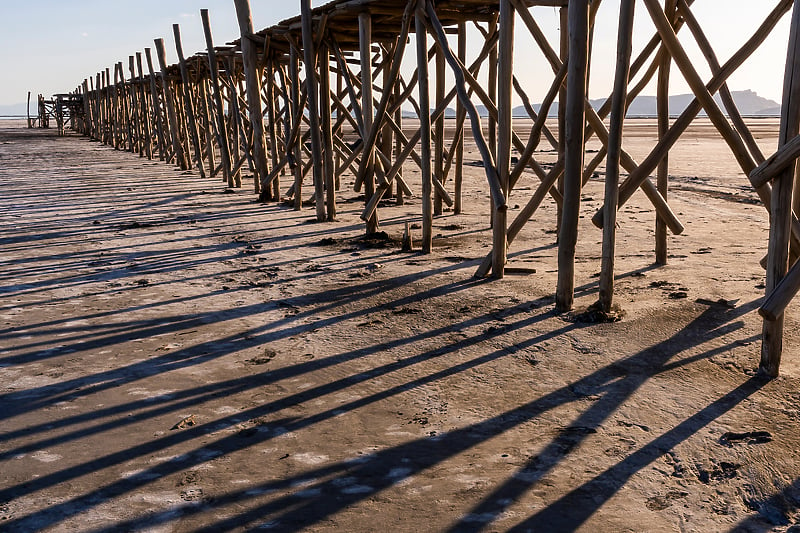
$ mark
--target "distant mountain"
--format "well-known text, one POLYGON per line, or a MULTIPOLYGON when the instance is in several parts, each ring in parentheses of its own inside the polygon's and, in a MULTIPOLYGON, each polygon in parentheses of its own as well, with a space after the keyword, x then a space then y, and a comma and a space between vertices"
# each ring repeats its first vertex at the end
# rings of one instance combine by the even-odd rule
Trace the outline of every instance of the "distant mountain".
MULTIPOLYGON (((732 91, 732 96, 737 108, 742 115, 746 116, 761 115, 759 116, 780 115, 780 104, 771 100, 762 97, 750 90, 732 91)), ((629 107, 627 116, 657 116, 656 98, 652 96, 638 96, 629 107)), ((678 116, 689 106, 694 99, 694 95, 690 94, 673 95, 669 99, 670 116, 678 116)), ((724 108, 720 95, 716 94, 714 98, 716 102, 724 112, 724 108)), ((603 100, 591 100, 593 107, 598 108, 603 104, 603 100)), ((701 111, 698 116, 706 116, 705 111, 701 111)))
MULTIPOLYGON (((22 103, 7 105, 0 105, 0 116, 27 116, 27 103, 22 103)), ((35 98, 31 105, 31 113, 35 115, 38 112, 36 108, 36 103, 35 98)))
MULTIPOLYGON (((745 116, 780 116, 780 104, 774 101, 762 97, 750 90, 732 91, 733 98, 740 113, 745 116)), ((629 105, 627 117, 652 117, 657 116, 656 96, 639 96, 629 105)), ((677 118, 691 103, 694 99, 694 95, 690 94, 672 95, 669 100, 670 115, 677 118)), ((514 117, 529 117, 524 106, 516 106, 512 111, 514 117)), ((548 117, 556 117, 558 112, 558 102, 554 102, 549 109, 548 117)), ((488 112, 486 107, 482 105, 475 105, 481 117, 488 117, 488 112)), ((589 100, 595 109, 599 109, 604 103, 604 99, 589 100)), ((448 108, 445 113, 446 117, 451 118, 455 117, 455 112, 452 108, 448 108)), ((724 113, 724 107, 718 93, 714 98, 724 113)), ((404 110, 403 115, 409 118, 417 117, 413 112, 404 110)), ((533 108, 538 114, 541 104, 534 104, 533 108)), ((706 116, 705 111, 701 111, 698 116, 706 116)))

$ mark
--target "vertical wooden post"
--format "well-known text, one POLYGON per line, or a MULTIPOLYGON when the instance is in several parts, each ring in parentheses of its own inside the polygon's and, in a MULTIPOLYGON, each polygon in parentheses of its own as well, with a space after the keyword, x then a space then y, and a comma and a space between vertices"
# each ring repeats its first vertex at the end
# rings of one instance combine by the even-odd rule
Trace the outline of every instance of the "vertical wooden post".
MULTIPOLYGON (((337 97, 340 97, 342 95, 344 86, 344 73, 337 69, 336 80, 336 85, 337 97)), ((335 164, 336 168, 335 178, 336 184, 336 191, 340 190, 340 174, 339 170, 342 164, 342 159, 338 151, 337 152, 335 164)))
MULTIPOLYGON (((489 57, 488 85, 487 92, 491 103, 496 106, 497 102, 497 87, 498 65, 498 44, 495 44, 491 49, 489 57)), ((488 122, 488 144, 493 158, 496 162, 497 154, 497 126, 495 121, 489 115, 488 122)), ((498 30, 498 21, 496 15, 490 22, 488 28, 488 35, 491 36, 498 30)))
POLYGON ((563 215, 559 237, 558 260, 558 279, 556 295, 556 308, 560 311, 572 310, 574 299, 575 255, 577 243, 581 186, 584 162, 584 143, 585 105, 588 56, 589 16, 589 0, 572 0, 568 5, 569 49, 569 61, 567 77, 567 99, 565 113, 565 133, 563 215))
MULTIPOLYGON (((774 179, 772 191, 770 210, 770 234, 766 278, 766 294, 770 295, 787 272, 789 264, 789 241, 791 234, 792 208, 792 198, 795 166, 791 165, 774 179)), ((783 91, 783 100, 779 140, 779 148, 797 135, 800 128, 800 0, 795 0, 791 24, 783 91)), ((761 373, 773 377, 778 376, 783 347, 784 313, 774 320, 764 320, 760 368, 761 373)))
MULTIPOLYGON (((385 98, 388 106, 392 105, 395 99, 395 91, 399 77, 393 78, 391 68, 393 66, 394 56, 389 49, 384 48, 382 51, 383 70, 382 75, 383 84, 382 88, 383 94, 382 99, 385 98), (388 99, 385 95, 389 95, 388 99)), ((379 144, 381 152, 391 161, 393 157, 392 153, 394 144, 394 132, 389 122, 393 118, 386 113, 386 109, 378 109, 384 124, 383 128, 380 134, 380 142, 379 144)), ((395 46, 402 46, 398 41, 395 46)), ((388 195, 391 198, 391 189, 388 195)), ((407 39, 407 33, 405 38, 407 39)))
POLYGON ((30 105, 31 93, 32 92, 28 91, 27 98, 27 122, 28 128, 32 128, 32 125, 30 117, 30 105))
POLYGON ((167 118, 172 139, 172 145, 177 164, 183 170, 187 170, 188 166, 182 144, 172 88, 169 78, 164 43, 163 39, 159 38, 154 40, 161 72, 162 90, 167 112, 167 118))
POLYGON ((113 147, 118 150, 122 147, 123 142, 122 133, 121 115, 120 110, 120 101, 119 68, 119 64, 114 64, 114 77, 113 86, 111 83, 111 78, 109 69, 107 69, 108 76, 111 93, 111 102, 110 109, 112 110, 113 128, 114 133, 113 138, 113 147))
POLYGON ((607 313, 611 311, 613 302, 614 284, 616 217, 619 193, 620 158, 622 146, 622 136, 626 107, 631 58, 635 0, 622 0, 619 17, 616 71, 612 98, 605 185, 605 203, 601 271, 599 293, 599 302, 601 310, 607 313))
MULTIPOLYGON (((372 33, 372 19, 369 12, 361 12, 358 19, 359 23, 359 34, 362 94, 362 101, 361 106, 362 110, 365 134, 371 130, 374 118, 373 91, 373 77, 371 55, 372 33)), ((366 203, 372 198, 375 192, 374 159, 374 146, 361 155, 367 160, 364 182, 366 203)), ((366 233, 370 234, 378 231, 377 210, 366 222, 366 233)))
POLYGON ((320 132, 319 99, 319 86, 316 74, 316 66, 317 60, 314 48, 314 39, 311 6, 311 0, 301 0, 301 15, 302 37, 306 78, 306 85, 312 154, 312 171, 315 194, 315 202, 317 221, 324 221, 326 217, 324 186, 322 143, 320 132))
POLYGON ((155 116, 155 123, 157 130, 157 139, 159 155, 159 160, 164 161, 166 157, 166 146, 164 122, 162 117, 160 99, 156 84, 156 78, 153 66, 150 48, 145 48, 145 55, 148 67, 152 105, 153 112, 155 116))
MULTIPOLYGON (((669 129, 670 123, 669 112, 669 86, 670 70, 672 59, 670 55, 665 51, 661 56, 658 73, 657 92, 658 138, 663 139, 669 129)), ((655 226, 655 262, 659 265, 666 265, 668 261, 668 239, 667 226, 665 220, 657 214, 655 226)), ((669 152, 667 151, 657 167, 657 189, 666 200, 668 194, 669 172, 669 152)), ((668 20, 673 21, 676 7, 677 0, 666 0, 665 5, 665 10, 668 20)))
MULTIPOLYGON (((374 83, 372 65, 372 19, 370 13, 362 11, 359 15, 359 39, 361 91, 362 98, 361 105, 363 120, 364 134, 368 135, 372 128, 374 120, 374 104, 373 87, 374 83)), ((374 144, 362 153, 362 157, 367 163, 361 165, 367 169, 364 175, 365 197, 367 203, 375 193, 375 180, 374 171, 375 159, 374 144)), ((377 211, 367 222, 366 227, 367 235, 378 231, 377 211)), ((362 142, 366 142, 366 138, 362 138, 362 142)))
POLYGON ((173 24, 173 29, 176 48, 179 61, 179 65, 182 81, 184 105, 187 121, 187 125, 191 139, 195 159, 201 177, 204 181, 206 176, 202 154, 202 149, 198 127, 198 123, 194 107, 190 75, 183 51, 179 24, 173 24))
POLYGON ((123 64, 119 61, 120 78, 123 109, 123 118, 126 124, 125 132, 127 135, 127 149, 130 153, 135 151, 135 133, 133 113, 132 103, 133 89, 133 81, 126 82, 125 77, 123 64))
MULTIPOLYGON (((273 56, 270 56, 267 63, 266 78, 266 97, 268 109, 268 122, 270 146, 270 152, 273 169, 277 167, 279 162, 278 157, 277 119, 275 105, 276 107, 275 80, 275 60, 273 56)), ((262 191, 262 195, 265 200, 269 198, 276 202, 280 202, 280 177, 276 175, 272 181, 271 196, 268 190, 262 191)))
POLYGON ((212 96, 214 104, 217 124, 217 143, 219 147, 223 173, 223 177, 228 187, 232 187, 236 186, 232 175, 231 166, 230 150, 228 142, 227 129, 225 123, 224 109, 220 90, 219 69, 211 31, 208 9, 200 9, 203 24, 209 62, 209 74, 212 87, 212 96))
POLYGON ((221 91, 224 87, 227 91, 227 123, 228 129, 225 133, 231 135, 229 146, 230 157, 232 168, 233 180, 236 187, 241 187, 241 160, 242 136, 240 127, 241 125, 241 113, 239 102, 235 73, 235 62, 233 57, 227 55, 222 58, 226 76, 228 80, 227 84, 223 83, 220 87, 221 91))
POLYGON ((105 139, 105 130, 104 101, 102 87, 102 82, 103 76, 101 71, 96 74, 96 79, 97 91, 96 98, 97 116, 98 114, 97 123, 97 139, 102 143, 105 139))
MULTIPOLYGON (((514 22, 515 12, 509 0, 500 0, 499 19, 499 37, 497 45, 499 52, 496 89, 498 118, 497 125, 496 163, 499 181, 505 198, 508 199, 510 176, 510 162, 512 138, 512 90, 513 68, 514 34, 514 22)), ((504 270, 507 259, 507 209, 496 209, 493 214, 493 243, 492 276, 497 279, 504 278, 504 270)))
POLYGON ((327 220, 332 221, 336 219, 335 190, 335 172, 333 156, 333 141, 332 120, 330 72, 330 57, 328 44, 323 43, 320 48, 318 56, 320 79, 321 128, 324 159, 323 170, 327 212, 327 220))
POLYGON ((432 252, 432 229, 433 211, 431 161, 431 136, 430 103, 428 76, 428 58, 427 31, 425 23, 426 0, 418 0, 415 16, 415 32, 417 48, 417 55, 420 125, 420 147, 422 190, 422 219, 423 225, 422 250, 425 254, 432 252))
MULTIPOLYGON (((459 98, 457 99, 456 106, 456 123, 457 132, 455 161, 454 178, 454 214, 461 214, 463 207, 462 190, 463 192, 463 166, 464 144, 464 133, 463 125, 466 115, 466 111, 459 98)), ((458 26, 458 37, 457 50, 459 61, 466 66, 466 24, 462 21, 458 26)))
POLYGON ((269 173, 266 150, 264 125, 261 101, 261 71, 258 67, 258 50, 252 39, 254 31, 249 0, 234 0, 241 36, 241 47, 246 85, 246 95, 248 106, 248 112, 253 134, 253 158, 256 171, 254 181, 255 193, 260 193, 260 180, 266 178, 269 173))
POLYGON ((210 95, 208 94, 207 85, 208 81, 204 78, 198 80, 199 98, 201 105, 201 111, 203 118, 205 133, 206 154, 208 161, 210 177, 214 177, 217 172, 214 135, 214 119, 211 107, 209 104, 210 95))
MULTIPOLYGON (((444 183, 444 164, 443 157, 444 151, 445 113, 441 113, 434 123, 434 128, 433 179, 440 183, 444 183)), ((437 109, 444 99, 445 93, 445 61, 443 51, 437 48, 435 56, 435 85, 434 89, 435 95, 434 104, 437 109)), ((434 190, 434 216, 441 216, 443 213, 443 200, 436 187, 434 190)))
MULTIPOLYGON (((302 111, 300 108, 300 95, 299 60, 298 53, 295 47, 291 45, 290 49, 289 66, 290 89, 289 100, 289 107, 292 123, 292 130, 295 126, 294 121, 302 121, 302 111)), ((302 209, 302 196, 303 166, 301 156, 301 141, 299 136, 294 146, 286 146, 287 153, 291 150, 293 157, 294 185, 293 189, 294 195, 294 209, 298 211, 302 209)), ((291 141, 287 133, 287 143, 291 141)))
POLYGON ((142 141, 144 148, 145 154, 148 160, 152 160, 153 155, 152 150, 152 131, 150 119, 150 115, 147 98, 144 86, 144 78, 142 64, 142 56, 141 52, 136 52, 137 72, 138 72, 140 96, 140 112, 142 120, 142 133, 143 137, 142 141))
MULTIPOLYGON (((567 91, 567 87, 565 83, 559 90, 558 111, 558 157, 563 160, 565 152, 565 130, 567 91)), ((560 36, 559 49, 559 57, 562 63, 568 63, 569 55, 569 45, 568 10, 567 6, 562 6, 559 11, 560 25, 559 38, 560 36)), ((557 242, 561 231, 561 224, 563 217, 563 202, 556 205, 556 238, 557 242)), ((557 183, 558 190, 563 196, 564 188, 564 176, 563 173, 559 176, 557 183)))
POLYGON ((85 78, 82 84, 83 92, 84 114, 84 120, 83 131, 84 135, 91 136, 91 116, 92 118, 89 85, 89 80, 85 78))
POLYGON ((133 149, 138 152, 140 157, 144 157, 143 130, 141 117, 140 93, 139 88, 141 85, 141 80, 136 76, 135 63, 135 57, 130 54, 129 59, 130 85, 130 95, 132 127, 135 134, 135 139, 133 149))
MULTIPOLYGON (((401 181, 403 178, 403 166, 401 163, 396 175, 400 179, 396 179, 396 201, 397 205, 404 205, 405 202, 403 189, 401 185, 401 181)), ((395 113, 394 119, 400 131, 403 131, 403 118, 402 105, 399 105, 395 113)), ((395 81, 394 92, 394 96, 397 101, 401 98, 402 90, 401 79, 399 78, 395 81)), ((402 140, 400 135, 395 135, 395 153, 400 154, 403 147, 402 140)))

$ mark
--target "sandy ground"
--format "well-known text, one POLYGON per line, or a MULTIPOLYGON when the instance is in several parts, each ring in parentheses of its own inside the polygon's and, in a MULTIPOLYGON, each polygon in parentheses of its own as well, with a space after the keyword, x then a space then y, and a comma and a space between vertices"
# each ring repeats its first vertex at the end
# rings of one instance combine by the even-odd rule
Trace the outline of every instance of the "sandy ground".
MULTIPOLYGON (((472 275, 489 246, 487 190, 480 168, 468 167, 464 214, 436 218, 434 254, 426 256, 362 242, 358 198, 343 187, 336 223, 313 223, 313 207, 297 213, 282 205, 255 203, 250 188, 226 192, 222 183, 79 138, 3 124, 0 136, 0 527, 4 531, 505 531, 794 531, 800 503, 800 364, 795 307, 789 310, 783 377, 769 382, 756 377, 761 323, 756 311, 763 294, 763 272, 757 263, 766 251, 767 218, 727 151, 705 122, 695 126, 673 151, 671 202, 688 229, 670 240, 670 265, 653 267, 653 213, 641 192, 620 212, 618 302, 627 314, 618 323, 590 324, 552 310, 556 275, 555 208, 549 199, 511 247, 511 273, 502 281, 476 281, 472 275)), ((577 306, 583 309, 595 301, 601 233, 588 222, 603 198, 601 175, 585 188, 577 270, 577 306)), ((382 230, 397 238, 407 220, 419 239, 418 197, 401 206, 381 207, 382 230)), ((639 160, 654 142, 652 122, 638 121, 627 129, 626 147, 639 160)), ((755 128, 767 154, 774 150, 776 122, 758 121, 755 128)), ((511 198, 511 207, 524 204, 537 182, 528 175, 511 198)), ((407 170, 408 181, 418 193, 418 174, 407 170)))

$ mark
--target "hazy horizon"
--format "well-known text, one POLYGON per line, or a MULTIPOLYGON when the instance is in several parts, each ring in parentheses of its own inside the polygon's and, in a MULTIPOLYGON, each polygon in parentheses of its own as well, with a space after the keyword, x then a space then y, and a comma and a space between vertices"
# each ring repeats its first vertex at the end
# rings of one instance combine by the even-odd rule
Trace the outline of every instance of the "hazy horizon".
MULTIPOLYGON (((200 7, 209 8, 215 44, 222 45, 240 37, 233 0, 204 0, 201 5, 190 0, 119 2, 111 4, 99 0, 71 3, 54 0, 30 0, 24 3, 4 3, 0 9, 0 45, 15 52, 0 55, 0 67, 7 78, 0 88, 0 106, 18 105, 26 101, 28 91, 32 91, 32 101, 40 93, 49 98, 52 94, 72 91, 88 78, 121 60, 127 69, 128 57, 153 45, 153 38, 165 38, 168 63, 177 62, 171 24, 180 23, 184 50, 188 57, 205 48, 199 13, 200 7), (60 21, 31 40, 30 26, 17 21, 43 19, 60 21)), ((770 4, 736 0, 727 2, 722 10, 719 2, 697 1, 692 8, 722 64, 743 44, 774 6, 770 4)), ((761 96, 780 103, 790 15, 786 15, 764 44, 728 81, 731 91, 752 90, 761 96)), ((589 93, 592 98, 607 98, 613 84, 619 0, 605 0, 597 14, 589 93)), ((516 25, 515 56, 515 73, 532 101, 541 101, 552 80, 552 72, 518 16, 516 25)), ((251 0, 254 25, 257 31, 299 14, 299 2, 276 2, 272 0, 251 0)), ((532 13, 553 47, 557 48, 559 27, 557 8, 534 7, 532 13)), ((634 41, 634 55, 639 51, 655 32, 643 5, 637 5, 634 41)), ((704 80, 711 76, 707 63, 685 28, 678 34, 704 80)), ((673 63, 670 92, 675 95, 690 92, 678 68, 673 63)), ((474 58, 482 39, 472 27, 469 34, 468 58, 474 58)), ((404 76, 413 72, 414 38, 412 34, 403 67, 404 76)), ((644 91, 649 94, 655 93, 653 81, 644 91)), ((312 3, 315 7, 328 2, 317 0, 312 3)), ((485 78, 485 67, 479 79, 485 78)), ((453 78, 448 72, 448 84, 453 78)))

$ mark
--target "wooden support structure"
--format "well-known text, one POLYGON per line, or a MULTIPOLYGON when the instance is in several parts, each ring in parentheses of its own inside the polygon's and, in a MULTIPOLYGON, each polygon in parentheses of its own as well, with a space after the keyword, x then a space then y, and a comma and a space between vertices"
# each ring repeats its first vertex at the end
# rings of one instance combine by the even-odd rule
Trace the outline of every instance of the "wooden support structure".
POLYGON ((600 309, 609 313, 613 303, 618 210, 641 188, 654 210, 655 264, 667 264, 669 233, 680 234, 685 228, 668 203, 670 151, 700 112, 704 110, 770 213, 771 224, 767 270, 767 297, 759 312, 765 317, 761 369, 766 375, 777 375, 781 356, 784 311, 800 289, 800 225, 791 207, 800 153, 800 80, 797 0, 779 0, 763 22, 725 63, 721 63, 692 10, 693 0, 640 0, 656 31, 637 54, 633 53, 634 0, 620 0, 615 89, 599 108, 590 104, 588 90, 597 0, 336 0, 312 9, 310 0, 300 0, 300 15, 256 32, 248 0, 234 0, 240 38, 223 46, 214 46, 207 9, 200 10, 207 49, 188 57, 184 54, 178 25, 173 26, 178 64, 168 65, 163 40, 156 39, 158 72, 146 47, 147 70, 143 70, 142 53, 129 56, 127 74, 120 63, 89 76, 72 92, 50 101, 39 96, 39 118, 28 120, 44 128, 54 119, 62 133, 69 127, 111 146, 190 168, 194 162, 201 178, 220 176, 227 187, 240 187, 242 170, 252 170, 254 190, 260 201, 281 201, 281 177, 292 175, 286 196, 296 210, 304 209, 303 185, 306 175, 313 175, 315 220, 336 221, 341 178, 353 179, 353 192, 365 192, 362 216, 366 233, 377 233, 387 197, 402 205, 410 195, 418 195, 422 253, 434 251, 434 217, 461 215, 466 178, 464 142, 471 139, 478 151, 491 220, 483 237, 491 247, 475 276, 503 279, 511 245, 548 197, 555 203, 558 236, 556 308, 563 312, 575 307, 576 258, 582 189, 605 160, 604 206, 591 219, 603 231, 598 302, 600 309), (735 103, 726 82, 795 5, 788 53, 779 148, 766 159, 735 103), (628 106, 655 79, 658 141, 639 163, 623 148, 622 131, 628 106), (546 95, 534 95, 513 69, 522 63, 514 39, 523 31, 532 44, 524 53, 541 53, 549 67, 535 75, 547 80, 546 95), (669 116, 670 77, 680 71, 696 98, 674 120, 669 116), (552 44, 537 22, 535 6, 557 9, 560 37, 552 44), (704 57, 711 79, 702 79, 677 32, 688 30, 704 57), (524 131, 514 130, 514 104, 521 104, 532 124, 524 131), (467 35, 482 38, 477 56, 467 64, 467 35), (522 207, 511 222, 506 211, 512 194, 522 207), (600 147, 587 162, 586 144, 592 138, 600 147), (553 147, 555 159, 541 159, 542 143, 553 147))

